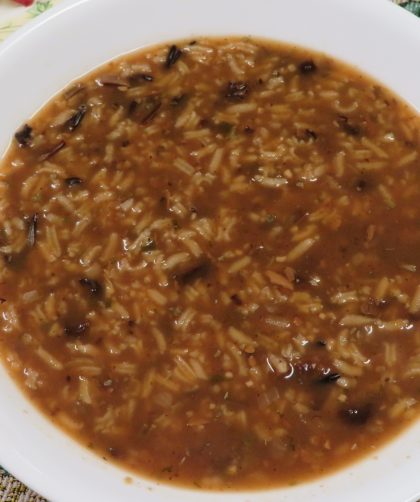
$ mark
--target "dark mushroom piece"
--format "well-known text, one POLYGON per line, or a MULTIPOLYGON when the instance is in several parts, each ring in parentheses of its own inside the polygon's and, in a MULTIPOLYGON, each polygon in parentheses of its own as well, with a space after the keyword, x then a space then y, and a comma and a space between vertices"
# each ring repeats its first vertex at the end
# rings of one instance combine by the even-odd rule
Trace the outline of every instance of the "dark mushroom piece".
POLYGON ((355 184, 355 188, 357 192, 364 192, 368 187, 368 182, 364 179, 359 179, 355 184))
POLYGON ((36 241, 37 232, 38 218, 38 214, 36 213, 30 217, 29 220, 28 226, 27 243, 29 247, 33 247, 35 245, 36 241))
POLYGON ((148 238, 145 243, 141 245, 141 251, 143 252, 147 252, 155 250, 157 246, 156 247, 156 243, 153 238, 148 238))
POLYGON ((179 94, 181 95, 173 96, 170 100, 170 106, 174 107, 178 107, 184 105, 186 102, 188 98, 188 95, 186 94, 179 94))
POLYGON ((168 69, 170 68, 178 61, 182 54, 182 52, 176 45, 172 45, 169 49, 167 55, 165 63, 165 67, 168 69))
POLYGON ((350 122, 348 117, 343 115, 339 115, 337 119, 339 125, 342 130, 347 134, 353 136, 358 136, 361 132, 361 131, 360 127, 350 122))
POLYGON ((66 185, 70 188, 77 186, 78 186, 83 183, 83 180, 81 178, 77 177, 69 177, 64 180, 66 185))
POLYGON ((238 294, 234 294, 230 296, 231 301, 236 305, 238 306, 242 306, 243 305, 243 301, 241 299, 238 294))
POLYGON ((33 129, 28 124, 24 124, 15 134, 14 136, 17 142, 20 147, 28 147, 32 138, 32 133, 33 129))
POLYGON ((353 406, 340 410, 339 415, 342 420, 349 425, 354 426, 361 426, 366 424, 372 416, 373 412, 371 403, 367 403, 359 406, 353 406))
POLYGON ((315 72, 317 71, 317 67, 313 60, 306 60, 301 63, 298 68, 300 73, 304 75, 310 74, 315 72))
POLYGON ((180 272, 175 274, 175 278, 179 284, 184 286, 192 283, 208 275, 211 269, 211 262, 207 259, 195 264, 180 272))
POLYGON ((142 124, 146 124, 152 121, 152 120, 157 114, 162 104, 160 97, 156 95, 151 95, 143 98, 137 101, 135 100, 131 101, 128 108, 128 114, 140 123, 142 124))
POLYGON ((145 124, 149 122, 155 117, 161 106, 161 101, 158 99, 154 101, 154 102, 150 104, 148 112, 145 115, 141 120, 142 124, 145 124))
POLYGON ((87 106, 85 105, 81 105, 75 113, 70 118, 65 124, 65 128, 70 132, 72 132, 78 127, 79 127, 87 111, 87 106))
POLYGON ((91 295, 97 297, 102 295, 103 289, 100 283, 92 279, 90 279, 86 277, 79 279, 79 281, 80 285, 86 289, 89 293, 91 295))
POLYGON ((322 384, 327 384, 336 382, 341 376, 340 374, 332 372, 330 372, 326 374, 319 379, 318 382, 322 384))
POLYGON ((39 217, 38 212, 29 217, 25 217, 27 228, 26 243, 21 250, 13 253, 2 254, 4 262, 7 266, 13 269, 17 269, 23 266, 25 262, 30 249, 34 247, 36 243, 37 234, 39 217))
POLYGON ((52 157, 65 147, 65 145, 66 145, 64 141, 61 141, 50 149, 50 150, 41 155, 39 159, 42 162, 51 158, 52 157))
POLYGON ((90 326, 90 325, 89 321, 83 321, 81 322, 76 324, 66 325, 64 328, 64 334, 67 336, 77 337, 87 332, 90 326))
POLYGON ((307 140, 309 140, 311 139, 315 141, 318 137, 317 133, 314 131, 310 129, 305 129, 304 133, 307 140))
POLYGON ((101 87, 107 86, 112 87, 127 87, 127 82, 120 77, 116 75, 105 75, 100 77, 95 80, 96 84, 101 87))
POLYGON ((225 93, 225 97, 229 99, 238 100, 240 100, 244 99, 247 95, 249 91, 248 85, 247 83, 242 81, 234 82, 230 81, 232 82, 229 82, 225 93))

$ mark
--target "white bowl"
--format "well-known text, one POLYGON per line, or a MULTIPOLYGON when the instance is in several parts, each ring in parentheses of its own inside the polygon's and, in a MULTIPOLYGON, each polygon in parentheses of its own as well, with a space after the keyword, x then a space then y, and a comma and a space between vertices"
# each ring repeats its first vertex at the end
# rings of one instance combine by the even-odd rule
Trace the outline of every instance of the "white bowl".
MULTIPOLYGON (((391 88, 416 108, 420 109, 420 67, 417 60, 420 49, 420 21, 386 0, 215 0, 80 0, 66 1, 16 34, 0 47, 0 155, 4 152, 15 130, 54 94, 73 79, 116 56, 146 45, 186 37, 225 34, 246 34, 287 41, 325 52, 357 66, 391 88)), ((25 399, 2 367, 0 368, 0 462, 16 476, 51 500, 58 502, 123 502, 154 501, 210 502, 217 496, 221 502, 284 502, 288 501, 335 502, 357 502, 371 500, 386 502, 402 502, 416 500, 420 495, 420 422, 387 446, 375 452, 369 457, 333 475, 295 487, 264 492, 218 494, 173 488, 136 477, 131 485, 123 481, 128 473, 99 459, 57 429, 25 399)))

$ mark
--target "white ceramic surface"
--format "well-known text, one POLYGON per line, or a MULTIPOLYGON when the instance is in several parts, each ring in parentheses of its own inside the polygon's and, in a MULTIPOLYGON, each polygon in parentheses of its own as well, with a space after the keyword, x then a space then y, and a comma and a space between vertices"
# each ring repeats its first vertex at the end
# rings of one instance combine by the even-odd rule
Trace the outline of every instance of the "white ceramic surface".
MULTIPOLYGON (((393 89, 420 110, 420 66, 417 61, 420 50, 420 24, 418 19, 384 0, 169 0, 68 0, 16 34, 0 47, 0 157, 4 152, 14 131, 47 100, 71 80, 113 57, 149 44, 203 34, 248 34, 287 41, 326 52, 360 67, 393 89)), ((21 480, 54 502, 211 502, 217 495, 157 485, 153 482, 136 477, 133 484, 124 484, 125 472, 98 459, 55 428, 24 399, 4 370, 0 367, 0 462, 21 480)), ((217 499, 223 502, 359 502, 363 501, 410 502, 420 498, 420 422, 399 438, 367 459, 329 477, 293 488, 255 493, 218 494, 217 499)))

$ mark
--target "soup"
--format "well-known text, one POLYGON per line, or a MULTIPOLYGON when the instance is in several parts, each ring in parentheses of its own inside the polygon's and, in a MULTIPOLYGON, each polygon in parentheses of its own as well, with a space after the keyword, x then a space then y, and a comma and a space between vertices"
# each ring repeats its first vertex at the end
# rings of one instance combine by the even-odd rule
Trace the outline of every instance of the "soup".
POLYGON ((379 84, 326 56, 291 46, 247 38, 199 39, 146 49, 111 62, 69 86, 17 131, 0 169, 0 350, 4 363, 26 394, 52 421, 99 455, 132 471, 161 481, 208 489, 260 489, 294 484, 328 473, 374 451, 417 416, 420 393, 420 296, 419 121, 415 113, 379 84))

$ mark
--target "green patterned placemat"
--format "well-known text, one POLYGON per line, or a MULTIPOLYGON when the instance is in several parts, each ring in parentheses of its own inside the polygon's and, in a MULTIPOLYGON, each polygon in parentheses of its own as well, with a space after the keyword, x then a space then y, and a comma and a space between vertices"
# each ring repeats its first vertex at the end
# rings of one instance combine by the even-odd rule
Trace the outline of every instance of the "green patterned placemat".
MULTIPOLYGON (((46 502, 46 500, 28 488, 17 480, 6 471, 0 467, 0 502, 46 502)), ((0 42, 7 38, 9 35, 25 24, 26 22, 43 13, 61 0, 36 0, 32 6, 27 9, 24 13, 15 19, 6 23, 0 25, 0 42)), ((402 0, 392 0, 414 14, 420 17, 420 0, 412 0, 408 1, 402 0)))
POLYGON ((401 0, 396 0, 395 3, 397 3, 409 11, 416 15, 420 17, 420 0, 413 0, 409 1, 401 0))
MULTIPOLYGON (((0 25, 0 42, 7 38, 11 34, 30 20, 39 15, 43 13, 59 2, 61 0, 36 0, 32 6, 26 9, 23 14, 7 22, 0 25)), ((1 498, 0 502, 5 502, 1 498)))

